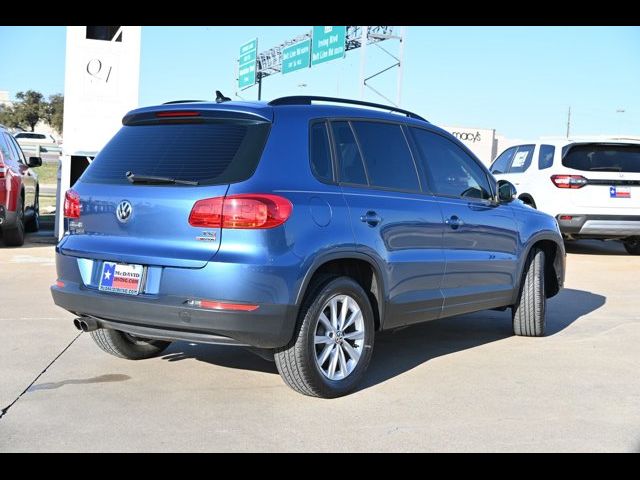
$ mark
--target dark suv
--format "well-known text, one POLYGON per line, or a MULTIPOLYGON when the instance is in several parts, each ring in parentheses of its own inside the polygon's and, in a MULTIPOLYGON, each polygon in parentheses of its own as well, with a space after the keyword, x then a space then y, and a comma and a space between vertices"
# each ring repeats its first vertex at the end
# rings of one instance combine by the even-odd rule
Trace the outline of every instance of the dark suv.
POLYGON ((134 110, 124 117, 123 125, 65 197, 66 234, 56 248, 58 279, 51 290, 56 304, 76 314, 75 326, 90 333, 100 348, 119 357, 138 359, 158 354, 174 340, 255 347, 273 356, 285 383, 302 394, 333 398, 353 390, 366 371, 373 349, 375 332, 479 310, 511 307, 516 335, 543 336, 545 325, 545 299, 556 294, 563 285, 565 252, 556 220, 513 199, 514 189, 508 182, 497 183, 480 161, 456 138, 411 112, 375 104, 319 97, 284 97, 271 102, 175 103, 134 110), (381 108, 388 111, 332 105, 332 101, 381 108))

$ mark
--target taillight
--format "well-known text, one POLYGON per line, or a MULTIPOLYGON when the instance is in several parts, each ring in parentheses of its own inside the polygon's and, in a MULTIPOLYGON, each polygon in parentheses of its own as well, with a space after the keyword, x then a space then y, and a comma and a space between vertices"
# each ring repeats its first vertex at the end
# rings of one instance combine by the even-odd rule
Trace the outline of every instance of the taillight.
POLYGON ((4 159, 2 154, 0 151, 0 178, 4 178, 5 176, 6 171, 6 167, 4 163, 4 159))
POLYGON ((80 216, 80 198, 77 192, 73 190, 69 190, 65 193, 64 208, 64 218, 78 219, 80 216))
POLYGON ((189 217, 190 225, 200 227, 240 229, 266 229, 275 227, 285 222, 291 214, 293 208, 291 202, 285 198, 276 195, 264 194, 239 194, 222 197, 218 197, 200 200, 195 203, 189 217))
POLYGON ((586 185, 588 181, 585 177, 578 175, 552 175, 550 178, 556 187, 560 188, 577 189, 581 188, 586 185))

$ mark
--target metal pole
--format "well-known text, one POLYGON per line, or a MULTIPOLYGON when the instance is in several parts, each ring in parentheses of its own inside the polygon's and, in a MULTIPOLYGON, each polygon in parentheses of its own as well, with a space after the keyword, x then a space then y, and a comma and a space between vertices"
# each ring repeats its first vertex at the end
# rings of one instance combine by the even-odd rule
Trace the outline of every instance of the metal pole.
POLYGON ((262 87, 262 76, 260 72, 261 72, 261 64, 259 60, 257 63, 258 68, 256 72, 256 74, 258 78, 258 101, 262 100, 261 99, 262 87))
POLYGON ((361 26, 361 54, 360 77, 360 99, 364 101, 365 87, 365 81, 366 83, 365 75, 366 53, 367 38, 368 30, 368 26, 361 26))
POLYGON ((570 134, 570 130, 571 114, 571 107, 569 106, 568 112, 567 129, 566 133, 566 137, 569 138, 570 134))
POLYGON ((400 31, 400 41, 398 61, 398 67, 399 69, 397 79, 397 106, 401 106, 402 92, 403 68, 403 62, 404 49, 406 30, 406 26, 401 26, 400 31))

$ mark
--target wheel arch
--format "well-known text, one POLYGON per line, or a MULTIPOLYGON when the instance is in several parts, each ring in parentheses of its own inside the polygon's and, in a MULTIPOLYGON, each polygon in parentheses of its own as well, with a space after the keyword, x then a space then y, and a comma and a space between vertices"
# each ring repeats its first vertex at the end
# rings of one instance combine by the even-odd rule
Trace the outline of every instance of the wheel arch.
POLYGON ((315 260, 304 276, 296 296, 296 305, 300 306, 314 278, 320 275, 330 273, 349 276, 358 282, 369 296, 374 311, 376 330, 382 330, 384 323, 386 296, 385 280, 382 274, 382 268, 376 260, 370 256, 359 252, 337 252, 323 255, 315 260))
POLYGON ((530 239, 523 251, 520 264, 518 270, 518 281, 517 288, 514 290, 513 303, 515 303, 520 291, 528 259, 531 252, 534 248, 541 248, 545 253, 545 297, 550 298, 556 295, 562 287, 564 282, 565 268, 565 253, 564 244, 553 235, 545 232, 541 232, 530 239))

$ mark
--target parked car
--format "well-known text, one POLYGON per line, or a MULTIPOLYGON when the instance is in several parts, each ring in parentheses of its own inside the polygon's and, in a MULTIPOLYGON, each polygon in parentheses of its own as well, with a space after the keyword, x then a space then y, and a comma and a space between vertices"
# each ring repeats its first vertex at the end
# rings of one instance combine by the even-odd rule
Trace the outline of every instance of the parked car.
POLYGON ((23 149, 30 151, 35 149, 39 145, 44 152, 60 152, 60 147, 58 141, 50 134, 31 132, 18 132, 14 133, 14 137, 23 149))
POLYGON ((507 180, 515 185, 520 199, 529 205, 555 217, 564 236, 569 239, 585 238, 622 241, 629 254, 640 255, 640 142, 628 139, 584 140, 574 139, 523 144, 510 147, 500 154, 490 167, 495 178, 507 180))
POLYGON ((38 231, 39 225, 39 188, 37 176, 32 169, 41 165, 42 161, 40 157, 31 157, 27 160, 21 148, 5 128, 0 128, 0 226, 4 243, 9 246, 21 246, 24 242, 25 231, 30 232, 38 231))
POLYGON ((175 340, 249 346, 274 359, 284 382, 302 394, 323 397, 341 396, 355 389, 370 361, 376 332, 479 310, 512 308, 513 329, 517 335, 542 336, 545 330, 545 302, 563 286, 565 253, 556 220, 513 199, 515 189, 507 181, 498 184, 481 162, 455 137, 406 110, 361 102, 320 97, 285 97, 270 102, 176 103, 132 110, 123 118, 123 127, 97 156, 65 197, 66 232, 56 251, 58 279, 51 289, 55 303, 76 315, 75 327, 89 332, 100 348, 115 356, 136 360, 156 355, 175 340), (350 103, 358 107, 331 104, 350 103))

